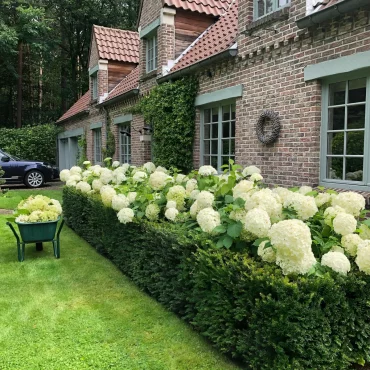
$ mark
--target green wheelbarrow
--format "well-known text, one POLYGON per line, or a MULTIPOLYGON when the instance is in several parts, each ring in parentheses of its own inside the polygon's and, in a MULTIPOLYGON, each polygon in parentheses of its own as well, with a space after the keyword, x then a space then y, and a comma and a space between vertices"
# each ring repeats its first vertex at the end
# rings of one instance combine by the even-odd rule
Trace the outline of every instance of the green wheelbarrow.
POLYGON ((20 235, 20 237, 13 226, 10 222, 6 222, 12 231, 17 241, 18 257, 18 262, 23 262, 25 255, 25 244, 36 243, 36 250, 43 250, 42 242, 52 242, 53 245, 54 255, 56 258, 60 258, 60 234, 64 224, 64 220, 62 220, 57 231, 57 227, 59 219, 58 220, 49 222, 29 223, 23 223, 15 222, 17 223, 20 235))

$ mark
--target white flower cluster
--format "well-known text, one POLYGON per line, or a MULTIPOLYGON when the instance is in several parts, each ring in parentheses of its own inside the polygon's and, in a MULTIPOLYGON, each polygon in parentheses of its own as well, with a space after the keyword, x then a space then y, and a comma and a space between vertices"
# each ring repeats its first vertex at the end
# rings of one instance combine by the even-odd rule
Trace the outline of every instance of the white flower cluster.
POLYGON ((329 251, 329 252, 323 255, 321 260, 321 264, 324 266, 328 266, 329 267, 334 271, 339 273, 345 275, 350 271, 351 267, 349 259, 343 253, 335 251, 329 251))
POLYGON ((221 224, 220 219, 220 214, 212 208, 205 208, 200 210, 197 216, 197 221, 199 225, 202 230, 203 231, 207 233, 212 233, 214 228, 220 225, 221 224))
POLYGON ((204 165, 199 168, 199 175, 204 176, 218 175, 217 174, 217 170, 213 167, 209 165, 204 165))
POLYGON ((149 185, 155 190, 160 190, 164 188, 167 184, 169 182, 173 179, 172 178, 164 172, 160 171, 159 172, 157 167, 157 170, 150 175, 149 180, 149 185))

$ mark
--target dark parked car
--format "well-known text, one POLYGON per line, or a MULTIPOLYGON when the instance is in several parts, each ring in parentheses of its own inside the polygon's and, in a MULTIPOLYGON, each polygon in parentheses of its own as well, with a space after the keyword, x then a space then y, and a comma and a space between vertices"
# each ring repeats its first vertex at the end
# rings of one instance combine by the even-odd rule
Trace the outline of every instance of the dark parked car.
POLYGON ((27 186, 33 188, 37 188, 43 185, 43 184, 59 177, 59 172, 57 168, 46 162, 39 161, 23 160, 16 157, 5 152, 0 149, 0 166, 5 173, 3 178, 7 184, 14 184, 23 183, 27 186))

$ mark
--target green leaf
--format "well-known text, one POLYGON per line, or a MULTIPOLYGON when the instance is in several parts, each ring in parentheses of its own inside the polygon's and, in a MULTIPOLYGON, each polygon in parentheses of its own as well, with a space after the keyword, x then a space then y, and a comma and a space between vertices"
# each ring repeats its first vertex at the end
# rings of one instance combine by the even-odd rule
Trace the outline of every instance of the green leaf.
POLYGON ((226 235, 223 239, 223 245, 228 249, 232 246, 233 242, 233 240, 230 236, 226 235))
POLYGON ((362 223, 369 227, 370 227, 370 219, 368 219, 362 222, 362 223))
POLYGON ((255 241, 252 245, 254 246, 258 246, 257 247, 264 241, 265 241, 270 239, 266 237, 264 238, 260 238, 256 240, 255 241))
POLYGON ((224 244, 223 243, 223 238, 220 238, 217 242, 216 247, 219 249, 223 248, 224 244))
POLYGON ((240 198, 238 198, 234 201, 234 205, 235 205, 241 208, 244 208, 246 201, 243 199, 239 197, 240 198))
POLYGON ((311 191, 307 193, 306 192, 305 196, 313 196, 314 197, 318 195, 318 192, 316 191, 311 191))
POLYGON ((229 226, 227 230, 227 233, 230 237, 235 238, 239 237, 242 230, 242 224, 239 220, 238 222, 229 225, 229 226))
POLYGON ((219 225, 215 227, 212 231, 213 232, 219 234, 225 233, 226 231, 226 230, 225 226, 221 225, 219 225))
POLYGON ((225 195, 230 191, 232 187, 231 188, 228 184, 224 184, 224 186, 223 184, 220 190, 221 194, 221 195, 225 195))
POLYGON ((226 195, 225 198, 225 202, 226 204, 233 203, 234 201, 234 200, 233 196, 230 195, 226 195))

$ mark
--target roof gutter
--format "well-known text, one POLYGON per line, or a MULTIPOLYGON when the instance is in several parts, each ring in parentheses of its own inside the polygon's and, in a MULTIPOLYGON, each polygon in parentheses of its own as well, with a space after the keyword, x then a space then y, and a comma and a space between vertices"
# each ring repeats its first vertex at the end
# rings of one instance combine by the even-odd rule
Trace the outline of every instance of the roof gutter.
POLYGON ((98 107, 103 107, 117 102, 130 97, 138 95, 140 90, 137 88, 135 88, 123 94, 117 96, 111 99, 104 101, 103 102, 96 105, 98 107))
POLYGON ((172 73, 170 73, 157 79, 157 82, 160 83, 166 82, 171 80, 176 79, 191 73, 196 70, 200 68, 205 67, 215 62, 227 59, 236 56, 238 52, 238 48, 231 48, 227 50, 202 60, 196 63, 172 73))
POLYGON ((315 12, 307 16, 296 21, 298 28, 302 29, 317 25, 333 18, 344 15, 348 13, 353 12, 357 10, 361 7, 369 6, 369 0, 343 0, 335 5, 331 6, 320 11, 315 12))
POLYGON ((63 123, 71 119, 74 119, 79 117, 80 116, 87 114, 89 114, 89 109, 85 109, 85 110, 79 112, 62 120, 60 120, 56 121, 56 125, 57 124, 63 123))

